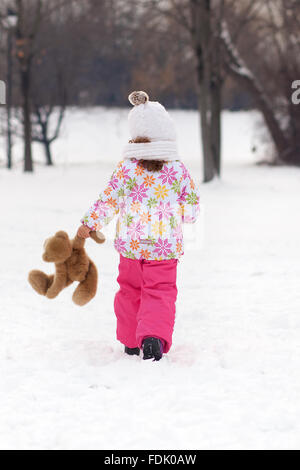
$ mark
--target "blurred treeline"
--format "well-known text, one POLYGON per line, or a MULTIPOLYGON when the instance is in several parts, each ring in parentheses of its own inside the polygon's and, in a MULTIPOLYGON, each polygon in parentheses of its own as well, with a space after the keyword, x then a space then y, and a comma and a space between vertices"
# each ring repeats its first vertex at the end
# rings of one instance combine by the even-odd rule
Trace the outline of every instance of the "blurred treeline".
MULTIPOLYGON (((32 66, 33 90, 40 95, 38 99, 60 101, 59 91, 57 85, 59 79, 65 87, 69 105, 89 105, 128 106, 127 95, 132 89, 146 89, 153 99, 161 100, 167 107, 189 109, 198 109, 197 98, 195 60, 191 46, 189 34, 172 16, 163 14, 153 6, 152 1, 136 0, 71 0, 67 1, 43 0, 44 4, 53 5, 53 11, 42 20, 35 41, 35 52, 32 66)), ((254 105, 250 94, 228 77, 223 92, 223 106, 232 110, 247 109, 254 105)), ((6 37, 3 33, 0 38, 2 53, 0 57, 0 65, 1 75, 6 76, 6 37)), ((36 0, 23 0, 25 13, 28 18, 34 16, 36 0)), ((20 104, 21 98, 18 88, 17 70, 15 69, 15 86, 13 96, 13 104, 20 104)), ((5 4, 14 6, 14 2, 3 0, 2 8, 5 4)), ((166 6, 168 2, 158 2, 166 6)))
POLYGON ((52 163, 51 144, 58 136, 67 105, 90 106, 94 105, 127 106, 127 94, 133 90, 143 89, 154 99, 169 107, 198 109, 201 116, 200 126, 204 166, 204 180, 208 181, 221 174, 221 110, 225 107, 233 110, 255 108, 261 112, 271 144, 269 161, 276 164, 300 164, 300 105, 291 98, 300 76, 300 0, 0 0, 0 79, 6 79, 11 96, 8 104, 7 135, 20 132, 10 126, 10 109, 14 108, 19 119, 24 145, 25 171, 32 171, 31 143, 36 140, 44 145, 48 164, 52 163), (16 16, 16 26, 9 27, 5 17, 16 16), (49 123, 54 114, 57 123, 50 128, 49 123))

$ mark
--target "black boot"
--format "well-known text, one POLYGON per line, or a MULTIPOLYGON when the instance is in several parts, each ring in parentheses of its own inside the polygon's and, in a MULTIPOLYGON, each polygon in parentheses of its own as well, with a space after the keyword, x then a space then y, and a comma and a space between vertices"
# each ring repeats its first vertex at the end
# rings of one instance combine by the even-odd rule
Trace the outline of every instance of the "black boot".
POLYGON ((163 346, 161 340, 157 338, 153 337, 147 337, 143 342, 143 360, 152 359, 155 361, 159 361, 162 357, 163 353, 163 346))
POLYGON ((130 348, 126 346, 125 347, 125 353, 129 355, 135 355, 139 356, 140 354, 140 349, 138 347, 134 348, 130 348))

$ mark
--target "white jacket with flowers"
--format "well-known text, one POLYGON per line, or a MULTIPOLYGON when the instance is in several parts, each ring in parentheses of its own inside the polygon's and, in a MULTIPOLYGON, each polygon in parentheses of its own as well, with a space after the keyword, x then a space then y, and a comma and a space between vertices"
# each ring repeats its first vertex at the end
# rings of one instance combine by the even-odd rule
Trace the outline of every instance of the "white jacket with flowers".
POLYGON ((199 210, 199 193, 185 165, 179 160, 166 162, 160 172, 151 172, 143 168, 136 159, 125 159, 119 163, 107 186, 82 219, 81 222, 92 230, 99 230, 111 221, 115 215, 119 214, 116 230, 115 245, 116 250, 125 257, 135 259, 161 260, 165 259, 178 258, 183 254, 183 243, 182 222, 195 223, 199 210))

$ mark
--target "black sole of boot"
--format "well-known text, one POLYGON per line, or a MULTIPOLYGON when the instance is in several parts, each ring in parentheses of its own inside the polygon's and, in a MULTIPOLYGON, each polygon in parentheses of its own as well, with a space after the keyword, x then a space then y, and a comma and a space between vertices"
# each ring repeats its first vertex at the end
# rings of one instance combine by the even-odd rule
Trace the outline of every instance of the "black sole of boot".
POLYGON ((125 345, 125 349, 124 352, 128 355, 135 355, 139 356, 140 354, 140 350, 137 346, 137 348, 130 348, 126 346, 125 345))

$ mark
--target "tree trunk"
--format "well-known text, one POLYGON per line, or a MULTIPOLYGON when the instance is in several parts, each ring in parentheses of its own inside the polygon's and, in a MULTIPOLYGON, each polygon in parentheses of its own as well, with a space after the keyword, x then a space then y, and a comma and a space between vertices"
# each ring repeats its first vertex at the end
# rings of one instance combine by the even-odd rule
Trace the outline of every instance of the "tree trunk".
POLYGON ((30 68, 26 66, 21 72, 21 82, 23 101, 23 113, 24 145, 24 172, 32 172, 33 170, 32 153, 31 140, 32 142, 31 125, 31 118, 30 95, 30 68))
POLYGON ((211 82, 211 143, 212 153, 214 164, 215 170, 218 176, 222 175, 221 174, 221 122, 222 100, 222 85, 220 79, 216 77, 215 79, 213 78, 211 82))
POLYGON ((11 117, 12 95, 12 33, 10 29, 8 31, 7 58, 7 168, 10 169, 12 168, 12 140, 11 117))
POLYGON ((51 142, 49 140, 45 139, 44 142, 43 141, 45 151, 47 166, 53 166, 53 162, 51 152, 51 142))
POLYGON ((208 99, 207 89, 202 81, 200 84, 198 81, 198 102, 200 117, 201 132, 202 142, 203 160, 204 182, 210 182, 214 177, 215 171, 213 158, 211 145, 210 122, 210 111, 207 104, 207 97, 208 99))
POLYGON ((210 88, 211 112, 211 142, 212 152, 216 174, 220 177, 221 173, 221 123, 222 101, 222 92, 223 80, 221 66, 221 44, 220 37, 222 29, 222 22, 224 3, 221 2, 218 9, 216 17, 214 36, 212 40, 211 63, 212 71, 211 75, 210 88))
POLYGON ((210 0, 190 0, 192 25, 192 36, 196 60, 197 72, 198 104, 201 120, 201 130, 203 154, 204 182, 209 182, 214 178, 215 172, 215 168, 211 143, 211 113, 210 92, 211 70, 211 47, 212 39, 210 21, 211 23, 211 9, 210 0))

